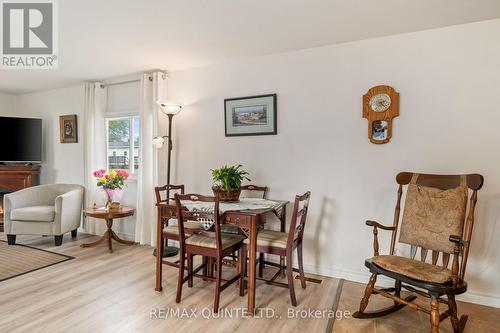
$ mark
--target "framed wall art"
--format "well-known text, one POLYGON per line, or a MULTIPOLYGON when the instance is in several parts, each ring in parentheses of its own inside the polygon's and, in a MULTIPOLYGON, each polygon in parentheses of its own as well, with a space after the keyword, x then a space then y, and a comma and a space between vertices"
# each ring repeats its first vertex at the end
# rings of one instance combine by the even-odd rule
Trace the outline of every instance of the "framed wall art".
POLYGON ((60 143, 78 143, 77 122, 77 115, 64 115, 59 117, 60 131, 60 143))
POLYGON ((273 135, 277 134, 277 94, 264 95, 224 99, 225 125, 225 137, 236 136, 265 135, 273 135))

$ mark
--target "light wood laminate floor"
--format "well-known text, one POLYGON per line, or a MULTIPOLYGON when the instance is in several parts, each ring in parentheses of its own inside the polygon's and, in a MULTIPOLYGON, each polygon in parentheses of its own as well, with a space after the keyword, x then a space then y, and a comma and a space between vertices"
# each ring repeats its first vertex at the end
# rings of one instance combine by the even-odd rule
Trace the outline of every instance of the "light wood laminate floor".
MULTIPOLYGON (((219 311, 227 318, 204 318, 205 314, 210 316, 213 305, 214 283, 195 278, 193 288, 184 287, 181 304, 175 304, 177 269, 164 266, 163 292, 154 292, 155 278, 155 259, 151 254, 153 249, 148 246, 114 244, 114 253, 109 254, 106 244, 92 248, 80 248, 80 244, 95 240, 97 236, 79 234, 76 241, 65 234, 62 247, 54 247, 53 237, 19 237, 17 242, 76 257, 69 261, 5 281, 0 283, 0 332, 169 332, 269 332, 325 332, 329 318, 313 319, 287 319, 287 310, 291 307, 288 289, 270 286, 257 282, 256 304, 260 308, 268 308, 268 315, 282 318, 242 318, 242 312, 246 307, 247 297, 240 297, 235 283, 221 293, 220 307, 234 312, 219 311), (161 318, 150 318, 153 309, 180 311, 178 315, 166 318, 159 312, 161 318), (187 318, 182 316, 192 313, 189 309, 196 309, 197 317, 187 318)), ((331 309, 337 285, 337 280, 325 277, 322 284, 308 283, 306 291, 300 288, 300 282, 296 280, 297 309, 331 309)), ((225 270, 234 275, 234 269, 228 266, 225 270)))
MULTIPOLYGON (((242 318, 242 312, 246 307, 247 297, 240 297, 234 284, 221 293, 221 309, 218 319, 211 316, 214 293, 214 283, 195 279, 193 288, 184 287, 181 304, 175 304, 177 269, 165 266, 163 280, 164 291, 154 292, 155 272, 155 262, 150 246, 129 246, 114 244, 115 253, 109 253, 106 244, 92 248, 80 248, 80 244, 96 240, 98 236, 79 234, 76 241, 65 235, 62 247, 55 247, 53 237, 18 236, 17 242, 76 257, 75 259, 5 281, 0 283, 0 332, 73 332, 201 332, 205 333, 246 332, 326 332, 329 320, 328 315, 317 318, 289 318, 289 309, 300 311, 301 316, 309 317, 308 310, 331 311, 339 281, 335 279, 322 277, 323 284, 307 283, 307 290, 302 290, 297 279, 295 286, 298 303, 296 308, 292 307, 287 289, 269 286, 257 280, 256 305, 261 309, 269 309, 267 313, 260 313, 260 318, 242 318), (152 311, 156 311, 160 318, 151 317, 152 311), (191 314, 191 310, 195 311, 196 317, 186 318, 191 314), (173 316, 160 311, 170 311, 174 311, 173 316)), ((397 317, 378 319, 376 323, 351 319, 335 321, 333 332, 387 332, 400 333, 402 328, 413 327, 408 332, 427 332, 428 324, 415 328, 414 324, 419 322, 419 314, 404 310, 400 322, 391 324, 397 317)), ((500 309, 490 308, 472 304, 459 303, 459 313, 470 313, 470 325, 465 332, 498 332, 500 327, 500 309)), ((350 310, 363 292, 363 285, 345 282, 338 310, 350 310)), ((233 275, 234 269, 228 267, 224 270, 233 275)), ((267 274, 273 274, 272 269, 266 269, 267 274)))

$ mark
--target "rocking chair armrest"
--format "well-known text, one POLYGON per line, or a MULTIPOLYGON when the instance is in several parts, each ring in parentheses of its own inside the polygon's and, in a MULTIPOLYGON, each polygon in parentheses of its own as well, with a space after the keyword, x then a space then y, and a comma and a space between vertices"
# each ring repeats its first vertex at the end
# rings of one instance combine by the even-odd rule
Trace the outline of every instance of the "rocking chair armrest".
POLYGON ((367 220, 366 223, 367 226, 369 226, 377 228, 384 230, 388 230, 393 231, 397 228, 393 226, 385 226, 375 221, 369 220, 367 220))
POLYGON ((459 245, 461 246, 465 246, 468 242, 464 240, 464 239, 459 236, 455 235, 451 235, 449 238, 449 241, 459 245))
POLYGON ((461 270, 459 266, 459 256, 462 249, 464 247, 469 243, 463 239, 459 236, 455 235, 451 235, 449 238, 449 241, 454 243, 452 268, 451 270, 452 272, 452 277, 451 275, 453 285, 457 285, 461 278, 460 278, 459 274, 461 270))
POLYGON ((374 256, 378 256, 379 254, 378 230, 378 228, 379 228, 383 230, 390 230, 394 232, 395 228, 394 226, 388 227, 390 226, 385 226, 375 221, 370 220, 366 220, 366 225, 374 227, 373 228, 373 236, 374 236, 373 240, 373 244, 374 256))

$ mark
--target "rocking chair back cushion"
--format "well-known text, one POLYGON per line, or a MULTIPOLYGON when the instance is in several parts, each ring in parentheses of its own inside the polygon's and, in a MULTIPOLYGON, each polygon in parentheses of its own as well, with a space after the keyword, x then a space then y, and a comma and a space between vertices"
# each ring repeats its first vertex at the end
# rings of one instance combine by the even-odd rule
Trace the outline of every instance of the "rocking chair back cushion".
POLYGON ((408 186, 404 211, 401 225, 400 242, 446 253, 453 253, 454 245, 449 239, 450 235, 456 235, 462 237, 466 212, 468 191, 467 184, 467 179, 465 175, 460 176, 460 182, 456 188, 444 189, 434 187, 430 187, 417 184, 419 174, 413 174, 412 178, 408 186))

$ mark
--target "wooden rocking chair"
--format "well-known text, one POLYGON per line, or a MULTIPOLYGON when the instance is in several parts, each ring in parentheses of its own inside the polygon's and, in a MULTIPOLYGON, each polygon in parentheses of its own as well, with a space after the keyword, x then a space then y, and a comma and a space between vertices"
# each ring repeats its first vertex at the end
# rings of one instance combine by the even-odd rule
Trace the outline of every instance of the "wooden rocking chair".
POLYGON ((439 333, 439 323, 449 317, 455 333, 463 332, 468 316, 464 315, 458 320, 455 296, 466 292, 467 284, 464 279, 474 221, 474 215, 477 199, 477 191, 483 186, 483 178, 480 174, 458 175, 432 175, 403 172, 397 175, 396 180, 399 186, 393 226, 385 226, 373 221, 366 221, 367 225, 373 227, 374 243, 374 257, 366 260, 365 265, 372 272, 358 311, 352 315, 356 318, 371 318, 383 316, 397 311, 406 306, 430 315, 431 333, 439 333), (411 245, 410 258, 395 256, 395 246, 400 216, 400 204, 404 185, 408 185, 404 211, 401 226, 399 242, 411 245), (387 308, 371 312, 365 311, 371 294, 378 294, 393 300, 395 304, 387 308), (378 229, 392 231, 390 255, 379 255, 378 229), (375 284, 379 273, 395 280, 394 288, 376 289, 375 284), (417 295, 430 298, 430 310, 414 303, 417 295), (405 298, 400 297, 402 287, 413 294, 405 298), (439 310, 439 303, 447 304, 448 309, 441 314, 439 310), (425 260, 430 249, 432 255, 429 263, 425 260), (415 259, 416 253, 420 246, 420 260, 415 259), (470 202, 467 217, 465 220, 468 198, 470 202), (448 268, 450 256, 452 254, 452 267, 448 268), (440 253, 442 254, 441 264, 437 264, 440 253), (469 190, 473 193, 468 197, 469 190))

